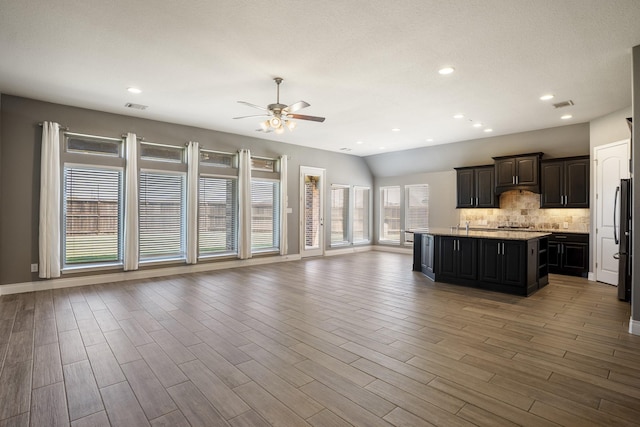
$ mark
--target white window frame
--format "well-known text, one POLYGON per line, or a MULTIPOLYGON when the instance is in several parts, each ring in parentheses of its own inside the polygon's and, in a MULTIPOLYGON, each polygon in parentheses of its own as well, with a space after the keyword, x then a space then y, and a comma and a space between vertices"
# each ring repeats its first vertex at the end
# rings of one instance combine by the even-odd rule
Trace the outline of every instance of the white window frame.
POLYGON ((404 220, 404 245, 413 246, 413 232, 417 230, 424 231, 428 231, 429 205, 429 184, 412 184, 410 185, 405 185, 404 190, 404 199, 402 216, 404 220), (411 208, 410 204, 412 199, 410 195, 411 189, 416 188, 426 188, 426 220, 424 224, 412 224, 409 216, 411 208))
POLYGON ((350 245, 351 243, 351 190, 349 185, 335 184, 331 184, 330 189, 330 207, 329 205, 330 213, 330 246, 333 247, 350 245), (342 205, 343 216, 341 220, 343 225, 343 239, 338 241, 333 241, 333 231, 334 223, 333 210, 334 208, 333 203, 334 199, 333 194, 333 190, 342 190, 343 193, 346 193, 346 202, 343 198, 343 207, 342 205))
POLYGON ((371 229, 372 223, 371 219, 372 193, 370 187, 360 186, 354 186, 352 190, 351 213, 351 236, 353 245, 364 244, 369 244, 371 241, 371 229), (355 214, 357 210, 355 205, 356 201, 356 195, 358 191, 364 191, 368 191, 367 200, 363 209, 364 216, 363 221, 367 225, 363 225, 363 229, 366 234, 366 239, 356 239, 355 232, 355 221, 356 223, 355 214))
POLYGON ((238 255, 238 234, 239 220, 238 216, 239 210, 239 199, 238 176, 203 173, 199 173, 199 180, 198 203, 198 259, 207 259, 232 255, 238 255), (235 212, 234 237, 235 240, 234 245, 235 249, 231 251, 227 250, 223 251, 207 252, 202 253, 200 245, 201 241, 201 231, 200 227, 202 220, 200 213, 200 208, 202 201, 200 191, 200 180, 204 178, 232 180, 235 181, 235 195, 233 203, 235 204, 234 208, 235 212))
MULTIPOLYGON (((253 231, 253 200, 248 208, 251 212, 251 222, 249 231, 252 237, 251 240, 251 254, 258 254, 275 252, 279 252, 281 243, 280 240, 280 217, 283 213, 280 210, 280 186, 281 184, 279 179, 264 178, 258 177, 251 177, 251 188, 254 182, 269 182, 277 184, 277 188, 274 192, 274 199, 273 208, 274 212, 278 212, 278 217, 272 217, 272 222, 273 226, 272 233, 272 243, 277 243, 277 245, 273 245, 269 247, 258 247, 254 246, 253 231)), ((253 192, 251 196, 253 199, 253 192)))
POLYGON ((379 188, 379 219, 380 217, 379 226, 379 243, 383 244, 400 245, 401 243, 403 228, 402 229, 403 212, 402 193, 400 185, 393 185, 391 186, 384 186, 379 188), (397 189, 398 193, 398 203, 399 217, 397 218, 398 222, 398 240, 385 238, 385 234, 384 230, 386 218, 385 215, 385 208, 383 195, 384 191, 391 189, 397 189))

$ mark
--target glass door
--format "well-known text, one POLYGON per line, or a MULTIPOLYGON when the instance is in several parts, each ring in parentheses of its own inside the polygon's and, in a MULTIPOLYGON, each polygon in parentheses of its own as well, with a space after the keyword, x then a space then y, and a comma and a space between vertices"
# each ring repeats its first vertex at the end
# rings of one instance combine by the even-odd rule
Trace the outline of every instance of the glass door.
POLYGON ((318 256, 324 255, 324 169, 301 166, 300 201, 300 237, 301 235, 300 249, 301 257, 318 256))

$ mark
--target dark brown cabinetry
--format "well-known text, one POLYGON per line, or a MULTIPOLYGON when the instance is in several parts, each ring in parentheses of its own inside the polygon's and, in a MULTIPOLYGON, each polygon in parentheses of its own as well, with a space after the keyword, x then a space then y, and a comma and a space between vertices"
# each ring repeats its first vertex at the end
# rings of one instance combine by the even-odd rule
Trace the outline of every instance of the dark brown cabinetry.
POLYGON ((457 172, 457 208, 488 208, 499 207, 499 202, 495 192, 495 168, 491 165, 485 166, 459 168, 455 168, 457 172))
POLYGON ((532 153, 516 156, 494 157, 495 163, 495 193, 499 194, 505 191, 515 189, 533 191, 531 192, 540 193, 540 159, 544 153, 532 153))
POLYGON ((439 265, 438 272, 441 276, 466 279, 471 280, 476 280, 477 276, 477 239, 446 236, 439 238, 439 249, 438 253, 439 265))
POLYGON ((589 208, 589 156, 581 156, 569 158, 541 161, 541 208, 589 208))
POLYGON ((588 263, 589 257, 589 241, 588 234, 580 234, 568 233, 564 234, 558 233, 553 233, 548 239, 548 268, 550 273, 581 276, 585 278, 588 274, 589 267, 588 263))
POLYGON ((479 278, 483 281, 513 286, 523 286, 526 278, 526 242, 522 241, 488 239, 480 240, 480 255, 479 278))

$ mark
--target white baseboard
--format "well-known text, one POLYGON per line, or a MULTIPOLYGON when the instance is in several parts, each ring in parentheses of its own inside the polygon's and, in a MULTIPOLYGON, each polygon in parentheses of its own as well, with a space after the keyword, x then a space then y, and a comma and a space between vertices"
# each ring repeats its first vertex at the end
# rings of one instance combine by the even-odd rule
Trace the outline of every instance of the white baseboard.
POLYGON ((413 248, 411 247, 405 247, 386 245, 376 245, 371 248, 376 251, 380 251, 398 253, 409 254, 413 254, 413 248))
POLYGON ((170 267, 112 273, 75 277, 63 277, 55 279, 0 285, 0 295, 64 288, 89 285, 166 276, 181 274, 203 272, 248 266, 252 266, 299 260, 302 258, 298 254, 280 256, 251 258, 244 260, 234 260, 170 267))
POLYGON ((373 246, 369 245, 363 245, 359 246, 352 246, 341 248, 332 249, 325 251, 325 256, 331 256, 349 254, 369 251, 373 250, 373 246))
POLYGON ((588 277, 586 278, 590 281, 596 281, 595 274, 592 272, 588 272, 588 277))
POLYGON ((640 335, 640 321, 636 320, 634 320, 631 318, 629 322, 629 333, 635 335, 640 335))

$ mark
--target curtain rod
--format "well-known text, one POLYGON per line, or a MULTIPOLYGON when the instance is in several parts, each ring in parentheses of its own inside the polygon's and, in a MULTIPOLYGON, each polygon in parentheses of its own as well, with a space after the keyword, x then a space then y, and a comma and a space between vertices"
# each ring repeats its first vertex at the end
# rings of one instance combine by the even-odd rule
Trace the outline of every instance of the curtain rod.
MULTIPOLYGON (((136 139, 140 141, 144 141, 144 137, 140 136, 137 136, 136 134, 136 139)), ((121 137, 123 138, 127 138, 128 135, 126 134, 122 134, 121 137)))
MULTIPOLYGON (((70 129, 68 127, 60 125, 60 130, 65 131, 69 131, 70 129)), ((43 122, 39 122, 38 124, 41 128, 43 126, 43 122)))

